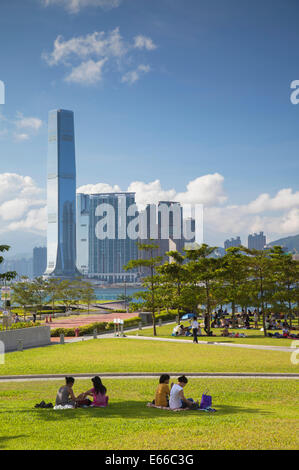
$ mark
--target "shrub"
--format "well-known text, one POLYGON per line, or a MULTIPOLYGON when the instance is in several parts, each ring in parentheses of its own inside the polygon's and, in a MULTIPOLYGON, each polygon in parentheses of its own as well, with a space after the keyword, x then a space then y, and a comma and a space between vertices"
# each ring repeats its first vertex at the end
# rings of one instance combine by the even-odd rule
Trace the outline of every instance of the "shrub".
MULTIPOLYGON (((27 328, 40 326, 40 323, 38 322, 35 323, 31 322, 17 322, 19 323, 14 323, 8 328, 11 330, 27 328)), ((6 328, 1 325, 0 326, 0 330, 6 330, 6 328)))

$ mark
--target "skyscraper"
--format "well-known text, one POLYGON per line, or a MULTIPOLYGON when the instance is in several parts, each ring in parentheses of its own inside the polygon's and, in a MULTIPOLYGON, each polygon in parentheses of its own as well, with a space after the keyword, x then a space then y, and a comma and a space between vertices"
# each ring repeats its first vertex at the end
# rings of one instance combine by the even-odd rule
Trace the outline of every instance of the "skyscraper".
POLYGON ((45 271, 47 264, 47 248, 45 247, 35 247, 33 250, 33 278, 37 277, 42 276, 45 271))
POLYGON ((263 250, 266 244, 266 237, 263 232, 261 232, 258 234, 254 233, 253 236, 251 233, 248 237, 248 248, 250 249, 263 250))
POLYGON ((128 229, 130 222, 134 219, 134 215, 128 215, 128 207, 135 205, 135 193, 124 193, 77 194, 77 267, 82 273, 94 278, 110 283, 122 282, 125 281, 132 282, 136 280, 137 273, 137 269, 126 272, 123 267, 132 259, 137 259, 137 239, 132 239, 128 234, 128 229), (111 222, 112 232, 106 227, 107 216, 111 217, 110 222, 111 222), (98 235, 98 226, 102 226, 102 235, 98 235))
POLYGON ((235 238, 227 239, 224 243, 224 249, 226 250, 227 248, 234 247, 240 247, 242 245, 240 237, 239 236, 235 238))
POLYGON ((48 223, 47 236, 47 268, 45 274, 47 275, 71 278, 78 274, 76 267, 76 177, 75 154, 74 129, 74 116, 72 111, 62 110, 49 111, 48 136, 48 169, 47 192, 48 223))

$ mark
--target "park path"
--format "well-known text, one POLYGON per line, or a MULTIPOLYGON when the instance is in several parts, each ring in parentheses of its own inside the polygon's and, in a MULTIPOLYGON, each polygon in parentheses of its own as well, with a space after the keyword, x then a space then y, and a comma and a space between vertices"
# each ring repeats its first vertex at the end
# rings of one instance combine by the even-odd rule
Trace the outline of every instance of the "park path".
MULTIPOLYGON (((292 353, 295 349, 291 347, 281 346, 257 345, 224 342, 202 341, 198 340, 198 344, 217 346, 224 347, 241 348, 259 350, 265 350, 287 352, 292 353)), ((132 335, 126 334, 125 339, 129 339, 149 341, 157 341, 178 343, 193 344, 191 340, 178 339, 172 338, 166 338, 143 336, 132 335)), ((76 338, 65 338, 65 343, 82 342, 80 341, 93 339, 93 336, 83 336, 76 338)), ((105 334, 99 335, 98 334, 97 339, 104 339, 115 338, 114 333, 109 333, 105 334)), ((59 343, 59 338, 55 338, 56 343, 59 343)), ((137 330, 130 330, 133 331, 139 331, 137 330)), ((119 339, 123 339, 125 338, 117 338, 119 339)))
MULTIPOLYGON (((206 379, 258 379, 297 380, 299 379, 299 374, 283 373, 215 373, 169 372, 170 377, 176 377, 183 374, 193 378, 206 379)), ((89 379, 97 375, 107 379, 155 379, 161 375, 161 372, 157 373, 151 372, 145 373, 141 372, 131 373, 113 373, 96 372, 92 373, 79 373, 67 374, 77 379, 89 379)), ((26 375, 0 376, 0 383, 15 382, 39 381, 62 380, 65 378, 65 374, 36 374, 32 375, 26 375)))

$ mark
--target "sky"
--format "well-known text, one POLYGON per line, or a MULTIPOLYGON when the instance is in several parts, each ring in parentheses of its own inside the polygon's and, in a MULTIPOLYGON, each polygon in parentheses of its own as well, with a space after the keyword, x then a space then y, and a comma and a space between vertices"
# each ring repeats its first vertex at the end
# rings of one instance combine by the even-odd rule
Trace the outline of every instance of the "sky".
POLYGON ((167 199, 204 205, 204 242, 221 246, 226 238, 239 235, 245 245, 249 233, 264 230, 268 241, 299 233, 299 190, 298 186, 299 108, 291 102, 291 83, 299 78, 298 21, 299 5, 297 0, 142 0, 0 0, 0 79, 5 85, 5 104, 0 104, 0 241, 12 245, 11 253, 28 252, 36 245, 46 243, 46 194, 47 122, 49 109, 71 109, 75 112, 77 187, 83 192, 122 190, 136 191, 136 201, 141 204, 167 199))

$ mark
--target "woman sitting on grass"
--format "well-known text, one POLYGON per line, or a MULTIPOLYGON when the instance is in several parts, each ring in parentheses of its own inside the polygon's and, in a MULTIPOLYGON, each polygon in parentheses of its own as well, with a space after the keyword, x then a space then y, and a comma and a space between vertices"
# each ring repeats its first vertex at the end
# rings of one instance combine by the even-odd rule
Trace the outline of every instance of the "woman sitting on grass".
POLYGON ((159 384, 157 388, 155 396, 155 400, 152 402, 157 406, 169 407, 169 399, 170 391, 169 386, 170 376, 167 374, 162 374, 159 380, 159 384))
POLYGON ((192 398, 187 399, 185 398, 183 390, 186 385, 188 381, 187 377, 183 376, 182 376, 178 378, 178 383, 171 386, 169 405, 170 409, 187 408, 194 409, 198 409, 199 407, 199 401, 195 402, 192 398))
POLYGON ((108 396, 106 396, 106 392, 107 392, 106 388, 102 383, 100 377, 96 376, 92 378, 93 388, 84 393, 80 395, 80 401, 84 402, 87 396, 91 396, 93 397, 93 401, 90 405, 90 406, 99 407, 106 407, 108 404, 108 396))

